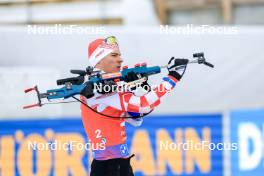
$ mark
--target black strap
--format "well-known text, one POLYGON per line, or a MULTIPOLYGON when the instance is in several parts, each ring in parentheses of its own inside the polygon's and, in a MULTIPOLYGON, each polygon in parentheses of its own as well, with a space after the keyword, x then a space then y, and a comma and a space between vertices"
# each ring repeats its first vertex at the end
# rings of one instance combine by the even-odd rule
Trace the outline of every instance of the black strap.
POLYGON ((78 101, 82 104, 84 105, 91 110, 96 113, 103 116, 119 120, 121 117, 121 119, 132 118, 132 119, 135 118, 135 119, 137 118, 141 118, 146 116, 153 112, 154 109, 153 108, 150 112, 143 114, 141 117, 141 115, 130 117, 124 117, 116 116, 112 116, 105 114, 102 113, 95 110, 88 105, 86 103, 79 99, 74 96, 71 97, 78 101))

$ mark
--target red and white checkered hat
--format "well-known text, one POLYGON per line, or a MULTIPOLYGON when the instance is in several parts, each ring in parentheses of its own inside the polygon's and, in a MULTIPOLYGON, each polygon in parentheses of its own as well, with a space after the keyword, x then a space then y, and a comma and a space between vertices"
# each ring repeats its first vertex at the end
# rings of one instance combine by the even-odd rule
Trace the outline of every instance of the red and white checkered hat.
POLYGON ((119 49, 118 45, 114 36, 111 36, 105 39, 97 39, 91 42, 88 47, 88 58, 90 63, 93 67, 106 56, 112 52, 117 49, 119 49))

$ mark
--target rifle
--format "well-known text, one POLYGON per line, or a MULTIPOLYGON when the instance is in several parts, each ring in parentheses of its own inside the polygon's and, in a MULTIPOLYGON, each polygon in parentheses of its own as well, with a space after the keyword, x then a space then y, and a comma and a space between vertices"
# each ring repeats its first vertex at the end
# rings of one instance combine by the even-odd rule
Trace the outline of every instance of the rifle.
MULTIPOLYGON (((61 99, 59 98, 67 99, 71 97, 75 98, 74 96, 80 94, 85 87, 89 84, 97 84, 106 81, 112 81, 117 82, 122 81, 126 81, 125 79, 130 72, 134 72, 135 74, 139 75, 140 79, 132 82, 126 83, 132 85, 137 83, 146 81, 148 76, 154 75, 160 73, 162 68, 167 68, 167 65, 161 66, 157 66, 147 67, 147 63, 143 63, 139 64, 136 64, 133 68, 129 68, 125 65, 120 72, 112 73, 101 73, 100 71, 96 71, 91 67, 87 67, 86 70, 69 70, 73 74, 77 74, 77 77, 73 77, 62 79, 57 80, 57 86, 64 85, 60 88, 47 90, 45 93, 40 93, 37 86, 29 88, 24 91, 26 93, 33 91, 37 93, 38 102, 34 104, 24 106, 23 109, 35 107, 40 107, 46 104, 56 104, 54 103, 42 103, 42 99, 52 100, 53 99, 61 99), (88 81, 85 82, 85 76, 88 76, 88 81)), ((198 63, 199 64, 203 64, 212 68, 215 66, 207 62, 204 56, 204 53, 193 53, 194 60, 189 60, 188 64, 198 63)), ((59 103, 71 103, 69 102, 56 102, 59 103)))

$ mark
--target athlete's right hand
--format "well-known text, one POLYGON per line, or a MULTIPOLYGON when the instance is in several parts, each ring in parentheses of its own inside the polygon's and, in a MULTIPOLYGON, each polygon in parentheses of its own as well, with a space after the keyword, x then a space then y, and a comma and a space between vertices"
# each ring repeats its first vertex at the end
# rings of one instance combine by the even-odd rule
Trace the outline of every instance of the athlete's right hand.
MULTIPOLYGON (((125 82, 130 82, 138 80, 142 78, 142 77, 141 75, 137 75, 135 72, 131 71, 132 72, 128 72, 127 76, 125 78, 125 82)), ((151 89, 151 88, 147 81, 145 81, 141 83, 141 87, 145 89, 146 91, 150 91, 151 89)), ((134 90, 138 87, 133 87, 135 88, 131 88, 131 90, 134 90)))
POLYGON ((94 92, 93 94, 94 87, 93 83, 88 82, 88 83, 85 87, 81 92, 80 94, 86 97, 86 98, 90 98, 94 96, 94 92))

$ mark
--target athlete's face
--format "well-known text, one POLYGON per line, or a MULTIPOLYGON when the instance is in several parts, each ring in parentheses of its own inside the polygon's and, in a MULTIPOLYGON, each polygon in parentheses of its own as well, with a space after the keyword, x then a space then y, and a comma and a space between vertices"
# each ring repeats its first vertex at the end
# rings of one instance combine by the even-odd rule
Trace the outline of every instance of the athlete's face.
POLYGON ((98 68, 102 70, 107 73, 111 73, 118 72, 120 71, 123 60, 122 60, 120 51, 118 50, 114 50, 114 51, 102 59, 96 66, 98 68))

